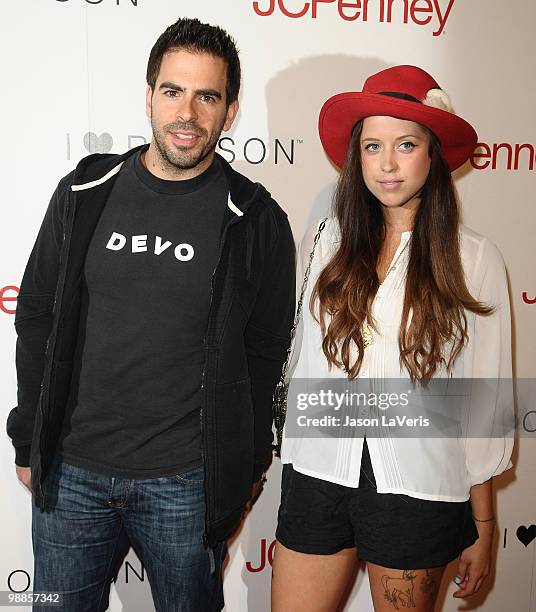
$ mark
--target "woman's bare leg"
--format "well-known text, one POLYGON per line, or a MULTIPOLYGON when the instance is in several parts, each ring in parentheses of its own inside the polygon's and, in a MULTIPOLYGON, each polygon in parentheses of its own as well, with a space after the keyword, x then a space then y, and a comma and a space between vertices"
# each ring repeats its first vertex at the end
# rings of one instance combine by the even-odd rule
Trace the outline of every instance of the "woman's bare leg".
POLYGON ((307 554, 293 551, 285 547, 277 541, 274 553, 272 572, 272 612, 335 612, 358 562, 355 548, 348 548, 331 555, 325 555, 307 554))
POLYGON ((446 566, 423 569, 410 569, 406 570, 392 569, 371 563, 367 563, 367 568, 375 612, 392 612, 399 610, 417 612, 433 612, 442 576, 446 566))

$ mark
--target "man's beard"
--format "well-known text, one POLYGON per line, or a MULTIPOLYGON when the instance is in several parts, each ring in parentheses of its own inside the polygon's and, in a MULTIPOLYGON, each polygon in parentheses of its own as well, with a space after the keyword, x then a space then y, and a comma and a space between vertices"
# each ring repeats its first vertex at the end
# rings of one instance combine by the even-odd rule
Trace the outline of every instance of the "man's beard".
POLYGON ((181 130, 193 132, 201 137, 207 137, 207 131, 200 128, 194 124, 186 123, 168 124, 162 128, 158 128, 151 118, 151 123, 155 145, 164 164, 171 170, 189 170, 195 168, 205 160, 207 156, 214 152, 223 128, 224 120, 220 127, 214 131, 204 147, 197 151, 188 149, 183 150, 179 147, 166 144, 166 136, 172 132, 181 130))

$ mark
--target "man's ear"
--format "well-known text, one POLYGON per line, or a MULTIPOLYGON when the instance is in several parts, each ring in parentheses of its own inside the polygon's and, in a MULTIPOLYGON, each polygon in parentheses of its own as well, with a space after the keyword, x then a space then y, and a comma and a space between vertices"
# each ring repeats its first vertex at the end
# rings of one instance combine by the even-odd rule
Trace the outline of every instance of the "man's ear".
POLYGON ((151 118, 152 114, 152 98, 153 92, 152 88, 148 85, 147 84, 146 95, 146 114, 149 119, 151 118))
POLYGON ((231 128, 233 124, 239 109, 239 104, 238 100, 236 100, 230 104, 228 108, 225 122, 223 127, 223 131, 227 131, 231 128))

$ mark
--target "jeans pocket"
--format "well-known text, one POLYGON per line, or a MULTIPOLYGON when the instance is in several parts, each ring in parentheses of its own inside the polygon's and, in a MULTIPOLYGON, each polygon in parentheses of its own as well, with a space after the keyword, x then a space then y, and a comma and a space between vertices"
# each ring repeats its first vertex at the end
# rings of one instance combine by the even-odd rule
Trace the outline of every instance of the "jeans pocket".
POLYGON ((181 484, 194 485, 199 485, 204 483, 204 466, 202 465, 198 467, 179 474, 175 474, 174 476, 177 482, 181 484))

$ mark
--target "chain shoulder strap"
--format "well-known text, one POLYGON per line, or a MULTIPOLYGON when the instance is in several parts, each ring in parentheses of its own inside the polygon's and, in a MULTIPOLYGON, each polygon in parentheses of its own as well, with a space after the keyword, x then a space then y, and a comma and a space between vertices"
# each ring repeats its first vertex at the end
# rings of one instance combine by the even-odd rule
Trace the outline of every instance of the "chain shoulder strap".
POLYGON ((303 281, 292 328, 290 334, 290 341, 285 361, 282 367, 282 371, 281 376, 274 393, 273 404, 274 419, 276 432, 276 443, 274 447, 277 456, 280 456, 281 443, 286 412, 286 405, 288 389, 288 385, 286 378, 294 345, 294 340, 299 323, 303 307, 303 301, 308 282, 315 251, 321 235, 328 218, 326 217, 320 223, 314 239, 303 281))
POLYGON ((287 352, 287 356, 283 366, 281 379, 284 380, 287 373, 293 348, 294 340, 299 323, 303 306, 303 300, 306 290, 316 247, 328 218, 324 218, 320 223, 314 239, 311 251, 309 255, 308 265, 304 274, 300 295, 298 301, 294 320, 290 335, 290 344, 287 352))

